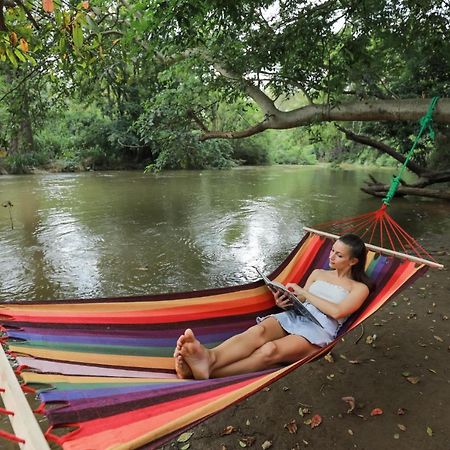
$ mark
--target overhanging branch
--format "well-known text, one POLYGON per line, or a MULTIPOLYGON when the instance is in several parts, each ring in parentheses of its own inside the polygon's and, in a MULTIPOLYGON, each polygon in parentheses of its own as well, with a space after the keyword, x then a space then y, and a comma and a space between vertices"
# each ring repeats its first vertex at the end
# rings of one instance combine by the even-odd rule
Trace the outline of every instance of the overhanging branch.
MULTIPOLYGON (((214 138, 238 138, 250 136, 268 129, 288 129, 317 123, 334 121, 338 122, 355 121, 387 121, 391 122, 400 121, 418 121, 426 112, 431 99, 415 98, 417 99, 389 100, 361 101, 340 104, 330 107, 326 104, 320 105, 309 105, 286 112, 280 111, 275 108, 266 118, 263 125, 259 124, 240 131, 231 131, 216 132, 212 131, 203 135, 202 140, 214 138)), ((433 114, 433 120, 437 123, 450 124, 450 98, 441 98, 433 114)), ((265 111, 264 105, 260 104, 259 97, 253 97, 256 103, 265 111)))
MULTIPOLYGON (((374 148, 378 150, 383 153, 387 154, 403 164, 407 158, 405 156, 399 153, 391 147, 381 142, 364 135, 360 135, 356 134, 349 130, 336 124, 336 128, 343 132, 349 140, 358 143, 374 148)), ((426 168, 420 166, 415 162, 410 160, 406 165, 408 169, 415 173, 419 176, 422 176, 426 172, 426 168)))

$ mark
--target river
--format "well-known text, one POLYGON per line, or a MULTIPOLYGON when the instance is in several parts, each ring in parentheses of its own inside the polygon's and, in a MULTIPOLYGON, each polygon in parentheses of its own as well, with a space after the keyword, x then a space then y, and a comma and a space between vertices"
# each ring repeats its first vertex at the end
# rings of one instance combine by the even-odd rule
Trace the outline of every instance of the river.
MULTIPOLYGON (((370 173, 388 181, 393 170, 355 168, 343 169, 315 166, 271 166, 267 167, 246 167, 223 171, 172 171, 154 175, 137 172, 95 172, 71 174, 51 174, 0 177, 0 203, 11 202, 13 206, 0 208, 1 273, 0 282, 0 302, 37 300, 104 297, 202 289, 243 283, 255 280, 257 276, 252 266, 256 266, 269 273, 285 258, 303 235, 302 227, 371 211, 379 207, 382 200, 365 195, 359 188, 370 173)), ((447 202, 412 198, 394 199, 390 213, 397 221, 419 240, 428 233, 437 233, 450 225, 449 206, 447 202)))

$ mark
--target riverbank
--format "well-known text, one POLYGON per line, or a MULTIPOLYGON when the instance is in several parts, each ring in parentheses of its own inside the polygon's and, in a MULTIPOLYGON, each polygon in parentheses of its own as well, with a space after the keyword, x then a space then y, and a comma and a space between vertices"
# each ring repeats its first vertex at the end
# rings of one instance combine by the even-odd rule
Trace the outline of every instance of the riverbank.
MULTIPOLYGON (((450 254, 448 246, 450 231, 444 230, 445 235, 427 235, 422 243, 445 268, 441 270, 432 270, 348 335, 333 350, 330 357, 305 365, 262 391, 213 417, 191 430, 190 450, 231 450, 244 447, 282 450, 299 449, 346 449, 355 448, 369 450, 387 449, 408 450, 415 448, 446 450, 450 441, 448 404, 447 400, 450 396, 449 351, 450 330, 448 296, 450 289, 450 254), (313 429, 310 422, 314 415, 320 415, 322 423, 313 429)), ((180 448, 182 444, 170 443, 161 448, 165 450, 180 448)))

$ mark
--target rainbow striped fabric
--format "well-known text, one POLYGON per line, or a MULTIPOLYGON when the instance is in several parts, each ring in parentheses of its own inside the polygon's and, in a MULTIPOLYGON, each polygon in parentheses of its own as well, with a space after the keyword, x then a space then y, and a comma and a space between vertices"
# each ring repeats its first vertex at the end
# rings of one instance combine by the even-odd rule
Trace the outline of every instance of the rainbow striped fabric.
MULTIPOLYGON (((203 343, 211 347, 253 325, 256 317, 276 311, 272 296, 261 280, 247 285, 185 293, 107 299, 11 303, 0 305, 0 319, 8 338, 9 349, 18 360, 20 375, 28 386, 35 386, 42 404, 40 410, 47 416, 50 426, 46 438, 58 442, 65 450, 156 448, 182 431, 259 390, 303 364, 328 352, 339 339, 312 356, 280 369, 204 381, 184 380, 177 379, 173 369, 173 351, 176 341, 186 328, 192 328, 203 343), (56 428, 63 428, 67 433, 56 437, 56 428)), ((425 272, 427 267, 403 259, 378 255, 369 252, 367 271, 377 285, 361 309, 348 319, 341 333, 353 329, 397 293, 425 272)), ((314 268, 327 268, 332 240, 308 233, 283 263, 270 277, 283 283, 292 282, 303 283, 314 268)))

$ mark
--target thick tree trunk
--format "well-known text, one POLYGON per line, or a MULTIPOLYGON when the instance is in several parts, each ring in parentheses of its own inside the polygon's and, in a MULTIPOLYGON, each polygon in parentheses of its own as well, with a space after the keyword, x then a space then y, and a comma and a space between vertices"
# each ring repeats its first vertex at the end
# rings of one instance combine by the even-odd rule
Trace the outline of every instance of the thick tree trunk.
POLYGON ((9 154, 28 153, 34 151, 34 139, 28 94, 26 84, 22 84, 21 89, 10 108, 11 115, 15 120, 13 127, 9 149, 9 154))
POLYGON ((9 152, 11 155, 21 153, 23 154, 32 152, 34 149, 34 143, 33 132, 30 117, 21 119, 19 126, 12 137, 9 152))

